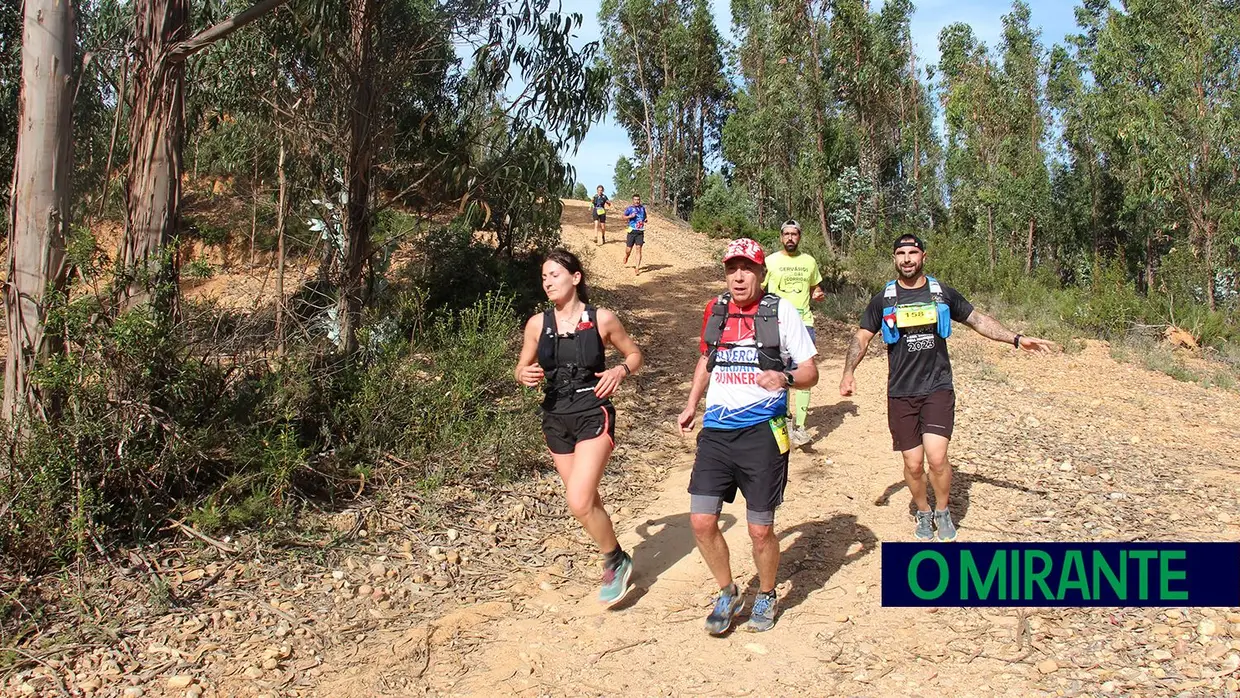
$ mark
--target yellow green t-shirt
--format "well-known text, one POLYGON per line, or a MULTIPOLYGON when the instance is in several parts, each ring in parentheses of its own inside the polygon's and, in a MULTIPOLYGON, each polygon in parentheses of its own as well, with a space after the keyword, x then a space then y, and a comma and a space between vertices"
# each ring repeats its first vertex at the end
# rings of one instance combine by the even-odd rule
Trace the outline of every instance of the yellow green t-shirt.
POLYGON ((810 254, 800 253, 793 257, 782 250, 766 258, 767 275, 766 284, 768 290, 789 301, 798 311, 806 326, 813 326, 814 322, 810 304, 812 289, 823 281, 816 261, 810 254))

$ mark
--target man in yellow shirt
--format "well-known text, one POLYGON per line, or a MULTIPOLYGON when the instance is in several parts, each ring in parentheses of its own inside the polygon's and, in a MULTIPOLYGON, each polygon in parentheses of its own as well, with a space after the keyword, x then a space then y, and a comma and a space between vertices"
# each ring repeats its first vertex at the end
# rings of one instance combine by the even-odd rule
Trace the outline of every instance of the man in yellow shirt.
MULTIPOLYGON (((798 249, 802 234, 801 227, 797 221, 790 219, 782 225, 780 237, 784 249, 766 258, 768 290, 789 301, 798 311, 812 341, 816 343, 813 314, 810 308, 810 300, 821 301, 825 299, 825 294, 820 286, 823 280, 817 262, 811 255, 800 253, 798 249)), ((789 410, 794 419, 794 425, 789 432, 790 440, 798 447, 809 443, 812 439, 805 428, 810 390, 791 390, 789 396, 789 410)))

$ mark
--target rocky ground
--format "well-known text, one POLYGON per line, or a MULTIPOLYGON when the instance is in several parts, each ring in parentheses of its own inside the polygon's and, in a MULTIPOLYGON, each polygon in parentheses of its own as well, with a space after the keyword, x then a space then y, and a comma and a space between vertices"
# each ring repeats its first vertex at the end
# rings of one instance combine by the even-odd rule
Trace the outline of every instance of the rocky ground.
MULTIPOLYGON (((719 286, 718 245, 664 219, 653 222, 642 276, 621 267, 622 235, 596 248, 585 204, 568 204, 564 239, 588 255, 592 280, 646 349, 647 369, 621 389, 618 447, 603 488, 624 545, 636 557, 638 589, 623 607, 604 612, 593 602, 599 559, 565 509, 554 471, 514 483, 474 482, 428 494, 400 492, 321 517, 309 531, 216 540, 173 524, 173 542, 111 555, 109 560, 59 580, 5 580, 6 595, 57 609, 12 644, 21 649, 2 683, 4 695, 92 696, 681 695, 1219 695, 1240 690, 1240 609, 903 609, 881 606, 879 543, 910 540, 909 498, 885 428, 885 359, 875 351, 859 368, 857 397, 841 399, 836 389, 848 326, 819 323, 821 384, 815 389, 809 425, 816 442, 794 453, 788 497, 776 523, 783 546, 780 623, 770 633, 710 638, 700 629, 714 590, 688 529, 686 485, 694 447, 671 427, 686 395, 701 307, 719 286)), ((1088 341, 1080 352, 1033 357, 980 339, 963 328, 951 339, 958 395, 952 502, 962 540, 1235 540, 1240 519, 1232 454, 1240 447, 1236 394, 1113 362, 1105 345, 1088 341)), ((740 502, 724 509, 737 579, 752 584, 740 502)))

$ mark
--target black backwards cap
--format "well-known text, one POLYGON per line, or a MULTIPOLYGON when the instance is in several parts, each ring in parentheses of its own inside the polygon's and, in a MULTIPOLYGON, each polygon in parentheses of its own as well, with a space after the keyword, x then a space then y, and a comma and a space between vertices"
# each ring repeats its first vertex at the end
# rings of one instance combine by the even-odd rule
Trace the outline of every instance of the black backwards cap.
POLYGON ((893 252, 902 247, 911 245, 916 247, 923 252, 925 251, 925 246, 922 240, 917 236, 913 234, 904 234, 897 238, 893 245, 893 252))

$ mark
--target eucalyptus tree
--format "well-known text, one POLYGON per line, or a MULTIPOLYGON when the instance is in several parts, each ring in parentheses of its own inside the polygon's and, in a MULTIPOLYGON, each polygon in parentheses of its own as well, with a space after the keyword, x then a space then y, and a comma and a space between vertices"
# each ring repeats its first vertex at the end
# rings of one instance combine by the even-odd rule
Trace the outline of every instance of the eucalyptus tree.
MULTIPOLYGON (((17 131, 17 109, 21 70, 21 31, 23 13, 21 0, 0 0, 0 182, 11 182, 17 131)), ((0 235, 7 236, 9 222, 5 220, 0 228, 0 235)), ((2 200, 0 207, 7 211, 9 200, 2 200)))
POLYGON ((50 300, 63 291, 66 282, 65 239, 72 220, 71 176, 73 163, 72 142, 72 111, 77 30, 75 4, 66 0, 27 0, 23 2, 20 87, 11 195, 7 277, 4 286, 4 303, 9 342, 5 372, 4 415, 13 422, 25 415, 46 419, 56 406, 45 403, 30 375, 36 364, 53 353, 59 340, 44 327, 50 300))
POLYGON ((1151 203, 1163 202, 1176 208, 1198 256, 1197 293, 1212 311, 1217 307, 1220 231, 1237 229, 1234 212, 1240 193, 1240 118, 1240 18, 1233 3, 1225 0, 1131 0, 1120 10, 1111 9, 1099 34, 1092 72, 1099 78, 1103 118, 1117 137, 1117 148, 1127 154, 1125 181, 1129 186, 1136 181, 1148 182, 1151 203))
POLYGON ((941 60, 939 68, 943 76, 942 98, 945 118, 947 155, 945 168, 954 226, 960 232, 981 231, 986 242, 990 269, 996 268, 998 251, 995 230, 996 207, 1001 204, 1001 161, 1004 145, 1012 126, 1005 109, 1001 71, 967 24, 955 23, 944 28, 939 36, 941 60))
POLYGON ((180 226, 181 176, 183 171, 185 60, 288 1, 262 0, 242 12, 191 36, 188 0, 137 0, 134 4, 134 24, 132 92, 133 109, 129 125, 129 151, 126 186, 126 229, 118 256, 130 279, 117 289, 124 306, 147 299, 154 300, 161 315, 171 313, 175 305, 177 276, 175 258, 165 259, 165 246, 173 240, 180 226))
POLYGON ((1012 233, 1010 246, 1014 252, 1018 247, 1017 239, 1023 237, 1026 274, 1031 271, 1035 256, 1036 233, 1039 226, 1046 226, 1050 208, 1050 182, 1045 147, 1048 116, 1042 86, 1046 77, 1045 53, 1037 32, 1030 25, 1030 8, 1021 0, 1016 0, 1010 13, 1003 16, 1002 60, 1006 103, 1004 109, 1011 124, 1003 150, 1004 189, 1002 193, 1008 226, 1012 233), (1026 235, 1018 235, 1023 227, 1026 235))
POLYGON ((724 70, 723 43, 706 0, 604 0, 599 13, 605 57, 612 76, 611 102, 618 123, 624 128, 650 176, 645 193, 649 202, 669 205, 679 214, 686 216, 694 198, 701 195, 708 153, 718 145, 729 88, 724 70))

